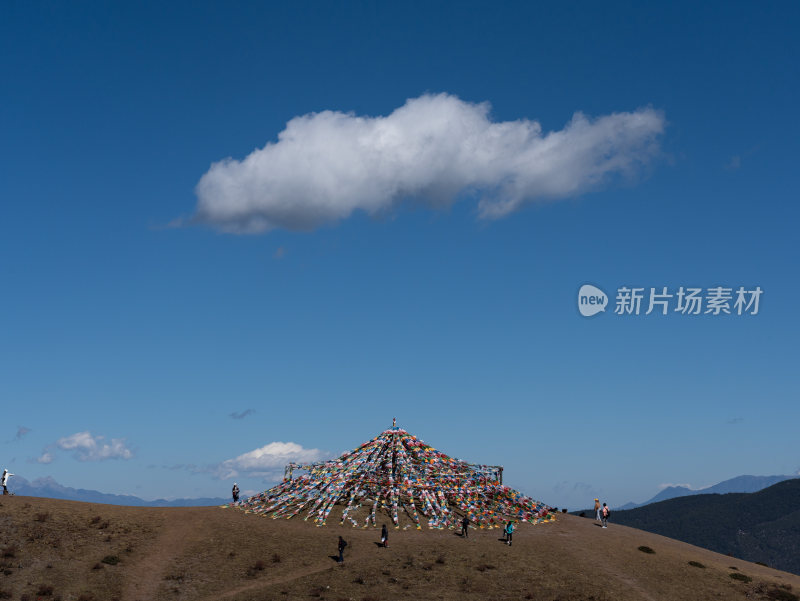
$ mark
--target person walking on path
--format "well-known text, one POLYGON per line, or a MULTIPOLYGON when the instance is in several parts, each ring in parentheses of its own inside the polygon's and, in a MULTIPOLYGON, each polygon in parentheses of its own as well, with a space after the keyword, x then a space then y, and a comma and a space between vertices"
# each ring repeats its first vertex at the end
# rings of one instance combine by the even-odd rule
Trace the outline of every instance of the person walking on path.
POLYGON ((348 543, 340 536, 339 535, 338 546, 338 562, 343 565, 343 552, 348 543))
POLYGON ((462 521, 462 532, 461 532, 463 537, 468 537, 468 533, 469 521, 468 517, 465 515, 462 521))
POLYGON ((610 510, 605 502, 604 502, 601 510, 602 522, 602 528, 607 528, 608 519, 610 515, 610 510))
POLYGON ((596 513, 596 519, 597 521, 601 521, 601 506, 598 498, 593 499, 595 503, 594 505, 594 509, 596 513))
POLYGON ((506 539, 507 545, 511 546, 512 544, 512 538, 514 529, 513 522, 509 521, 506 526, 505 529, 506 539))
POLYGON ((239 499, 239 495, 240 491, 238 486, 236 482, 235 481, 232 490, 233 503, 237 503, 239 499))
POLYGON ((1 481, 3 489, 3 495, 8 495, 9 493, 7 487, 7 485, 8 479, 15 474, 9 473, 7 469, 4 469, 2 476, 2 480, 1 481))
POLYGON ((382 545, 384 548, 388 547, 388 531, 385 523, 382 525, 381 536, 381 541, 382 545))

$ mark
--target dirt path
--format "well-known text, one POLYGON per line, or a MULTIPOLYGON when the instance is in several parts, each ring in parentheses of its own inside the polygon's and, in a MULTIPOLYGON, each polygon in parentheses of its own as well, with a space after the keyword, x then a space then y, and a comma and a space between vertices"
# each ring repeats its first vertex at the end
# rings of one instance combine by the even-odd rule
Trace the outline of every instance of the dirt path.
POLYGON ((217 593, 200 601, 215 601, 221 599, 230 599, 241 593, 280 584, 291 582, 304 577, 329 570, 331 566, 331 561, 308 567, 301 570, 296 570, 292 572, 273 579, 266 579, 244 585, 228 591, 224 593, 217 593))
POLYGON ((130 568, 126 582, 124 586, 121 601, 151 601, 157 598, 158 587, 164 582, 165 573, 175 559, 181 556, 187 547, 203 539, 203 530, 199 528, 195 516, 188 512, 175 512, 172 516, 163 515, 163 526, 160 533, 152 542, 145 551, 145 556, 136 564, 130 568))

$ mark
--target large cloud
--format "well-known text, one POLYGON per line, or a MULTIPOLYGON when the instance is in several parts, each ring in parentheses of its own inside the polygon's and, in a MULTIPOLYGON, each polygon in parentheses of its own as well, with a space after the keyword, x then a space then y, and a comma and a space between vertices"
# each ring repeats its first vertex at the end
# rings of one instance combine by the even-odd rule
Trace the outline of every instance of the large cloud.
POLYGON ((613 174, 630 174, 658 153, 658 138, 666 124, 661 112, 648 108, 591 119, 578 112, 562 130, 543 133, 540 123, 525 119, 495 123, 489 119, 489 103, 472 104, 445 93, 411 99, 387 116, 365 117, 333 111, 307 114, 290 120, 276 142, 255 150, 241 161, 229 158, 213 164, 196 186, 198 201, 196 219, 231 232, 259 232, 275 228, 308 229, 347 217, 358 209, 370 214, 382 213, 408 198, 436 208, 449 205, 463 196, 479 197, 478 212, 482 218, 501 218, 530 201, 568 197, 586 191, 613 174))
MULTIPOLYGON (((88 431, 84 431, 59 439, 54 445, 62 450, 72 451, 77 459, 81 461, 97 461, 109 459, 129 459, 133 457, 133 453, 126 445, 125 439, 112 438, 109 442, 105 442, 105 437, 101 435, 94 436, 88 431)), ((52 453, 46 453, 37 460, 41 463, 50 463, 53 459, 52 453)))
POLYGON ((322 459, 325 453, 318 449, 307 449, 294 442, 280 442, 276 441, 228 460, 222 462, 216 471, 221 479, 235 478, 241 474, 252 476, 272 477, 283 472, 285 465, 291 462, 310 463, 322 459))

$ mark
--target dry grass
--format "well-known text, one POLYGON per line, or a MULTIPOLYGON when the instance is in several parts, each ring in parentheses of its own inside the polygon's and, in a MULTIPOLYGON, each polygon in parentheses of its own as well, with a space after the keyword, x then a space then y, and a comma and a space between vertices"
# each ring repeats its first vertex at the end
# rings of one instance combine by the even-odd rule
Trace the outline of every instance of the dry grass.
POLYGON ((731 572, 730 558, 655 535, 615 525, 600 530, 591 520, 561 514, 555 524, 533 527, 522 524, 515 533, 513 548, 501 543, 499 530, 472 529, 467 540, 449 530, 393 531, 389 548, 378 547, 379 529, 356 529, 334 525, 318 528, 301 520, 273 520, 235 510, 214 508, 148 508, 116 507, 13 496, 0 507, 0 526, 5 534, 0 552, 0 598, 76 601, 218 601, 259 601, 276 599, 420 600, 469 601, 533 599, 571 601, 683 600, 702 599, 797 601, 800 577, 736 560, 740 570, 731 572), (342 567, 335 562, 337 536, 341 534, 349 542, 342 567), (657 549, 657 554, 644 554, 638 547, 657 549), (753 579, 749 582, 733 579, 731 573, 753 579))

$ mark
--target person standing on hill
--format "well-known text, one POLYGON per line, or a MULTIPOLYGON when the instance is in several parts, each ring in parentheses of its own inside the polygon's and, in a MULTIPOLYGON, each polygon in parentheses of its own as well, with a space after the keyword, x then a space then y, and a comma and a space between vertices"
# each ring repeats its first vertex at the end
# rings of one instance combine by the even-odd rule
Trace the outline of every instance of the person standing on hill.
POLYGON ((601 506, 598 498, 594 498, 594 509, 596 513, 596 519, 597 521, 601 521, 601 506))
POLYGON ((384 548, 388 547, 388 531, 385 523, 382 525, 381 536, 381 541, 382 545, 384 548))
POLYGON ((232 490, 233 503, 238 503, 240 491, 238 486, 236 482, 235 481, 232 490))
POLYGON ((601 508, 602 524, 602 528, 607 528, 607 523, 611 512, 606 503, 603 503, 602 510, 601 508))
POLYGON ((348 543, 340 536, 339 535, 338 546, 338 562, 343 565, 343 552, 348 543))
POLYGON ((507 545, 511 546, 512 544, 512 538, 514 529, 513 522, 509 521, 506 526, 505 529, 506 539, 507 545))
POLYGON ((9 493, 7 488, 7 484, 8 480, 11 476, 15 476, 13 475, 15 474, 9 473, 7 469, 4 469, 1 480, 3 489, 3 495, 8 495, 9 493))
POLYGON ((462 536, 464 537, 468 537, 468 533, 469 521, 468 517, 465 515, 462 521, 462 536))

